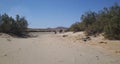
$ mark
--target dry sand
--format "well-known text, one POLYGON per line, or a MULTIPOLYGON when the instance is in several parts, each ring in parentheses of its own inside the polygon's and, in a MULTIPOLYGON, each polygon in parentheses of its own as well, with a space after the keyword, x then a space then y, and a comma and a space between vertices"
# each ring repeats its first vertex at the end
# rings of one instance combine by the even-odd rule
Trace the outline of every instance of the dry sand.
POLYGON ((1 37, 0 40, 0 64, 120 64, 120 55, 110 53, 108 50, 102 47, 88 44, 84 43, 80 40, 80 39, 85 36, 81 33, 77 33, 75 34, 71 33, 57 34, 57 35, 50 33, 38 33, 40 34, 36 33, 38 36, 39 37, 33 38, 14 38, 10 37, 6 38, 1 37), (61 37, 64 35, 69 35, 66 37, 61 37), (80 36, 81 34, 81 37, 77 38, 78 34, 80 36))

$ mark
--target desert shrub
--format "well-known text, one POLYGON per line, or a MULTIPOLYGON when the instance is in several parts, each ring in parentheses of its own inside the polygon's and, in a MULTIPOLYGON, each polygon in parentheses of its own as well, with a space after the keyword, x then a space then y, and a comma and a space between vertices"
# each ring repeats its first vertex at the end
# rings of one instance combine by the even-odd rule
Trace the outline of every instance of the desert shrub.
POLYGON ((79 22, 77 22, 73 24, 72 25, 69 29, 71 31, 76 31, 74 32, 80 31, 79 22))
POLYGON ((75 32, 82 31, 84 30, 84 26, 82 22, 77 22, 71 25, 71 27, 66 31, 71 31, 75 32))
POLYGON ((10 19, 8 15, 7 14, 3 14, 1 17, 1 22, 0 20, 1 26, 0 24, 1 30, 1 31, 6 33, 10 31, 11 27, 11 21, 9 21, 10 19))
POLYGON ((11 34, 13 34, 17 36, 22 36, 22 37, 26 35, 27 35, 26 29, 27 31, 28 24, 27 19, 26 21, 25 17, 21 17, 18 15, 16 15, 16 19, 13 18, 8 16, 7 14, 2 14, 4 15, 0 16, 0 32, 11 34))
POLYGON ((116 4, 112 6, 107 8, 103 8, 103 10, 96 12, 98 13, 94 12, 90 12, 92 11, 87 12, 81 16, 81 22, 76 23, 71 26, 70 29, 74 31, 80 31, 82 27, 82 31, 83 29, 87 35, 94 35, 102 33, 104 33, 104 36, 109 39, 115 39, 120 40, 120 6, 119 5, 115 3, 116 4))

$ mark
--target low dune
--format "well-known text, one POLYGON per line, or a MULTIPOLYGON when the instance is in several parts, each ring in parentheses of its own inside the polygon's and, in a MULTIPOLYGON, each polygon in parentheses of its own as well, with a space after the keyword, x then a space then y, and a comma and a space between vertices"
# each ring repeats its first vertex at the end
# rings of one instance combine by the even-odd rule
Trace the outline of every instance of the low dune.
MULTIPOLYGON (((112 40, 109 44, 108 42, 110 41, 105 40, 99 41, 96 38, 92 37, 92 39, 88 41, 85 42, 81 39, 84 38, 85 38, 85 36, 83 32, 77 33, 68 32, 68 33, 57 34, 46 32, 48 33, 42 32, 44 33, 35 32, 37 33, 32 33, 30 34, 37 35, 37 37, 29 38, 20 38, 4 37, 0 37, 0 64, 120 64, 120 56, 119 54, 116 54, 110 53, 108 49, 103 47, 100 47, 106 45, 111 46, 112 40), (100 44, 102 46, 97 45, 96 43, 100 44), (107 44, 104 44, 104 42, 107 42, 107 44), (101 44, 99 43, 100 41, 101 43, 101 44), (95 45, 92 44, 95 43, 95 45), (93 43, 91 42, 94 41, 93 43), (101 42, 103 41, 103 43, 101 42), (87 44, 88 43, 90 44, 87 44)), ((114 48, 119 50, 117 52, 118 53, 120 48, 114 48)), ((113 46, 116 46, 115 42, 113 46)), ((117 41, 116 43, 118 43, 117 41)))
POLYGON ((60 34, 58 35, 64 38, 65 39, 68 40, 75 42, 87 44, 90 45, 88 44, 101 47, 108 50, 113 53, 116 53, 120 55, 120 40, 109 40, 104 38, 102 34, 101 34, 97 36, 89 36, 89 39, 85 38, 88 37, 83 33, 85 32, 78 32, 74 33, 73 32, 69 32, 60 34), (66 37, 64 37, 64 36, 65 36, 66 37), (87 40, 84 40, 85 39, 87 40))

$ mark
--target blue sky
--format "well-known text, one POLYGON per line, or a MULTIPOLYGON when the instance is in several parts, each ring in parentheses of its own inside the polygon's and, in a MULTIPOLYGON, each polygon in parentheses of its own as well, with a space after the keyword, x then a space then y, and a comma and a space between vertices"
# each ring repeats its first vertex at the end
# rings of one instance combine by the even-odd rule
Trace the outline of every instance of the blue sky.
POLYGON ((29 23, 29 27, 34 28, 43 28, 54 27, 61 26, 68 27, 72 24, 76 22, 80 21, 80 19, 81 15, 88 11, 96 11, 100 10, 104 7, 108 7, 113 5, 116 2, 120 4, 120 0, 0 0, 0 12, 1 14, 6 13, 10 15, 11 16, 15 17, 16 14, 19 14, 21 16, 25 16, 29 23))

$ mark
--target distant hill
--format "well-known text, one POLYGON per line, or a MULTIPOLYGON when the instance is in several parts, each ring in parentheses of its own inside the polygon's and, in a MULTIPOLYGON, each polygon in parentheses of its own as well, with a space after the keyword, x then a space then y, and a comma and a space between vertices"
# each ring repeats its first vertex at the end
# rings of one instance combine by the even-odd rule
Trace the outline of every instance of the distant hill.
POLYGON ((50 32, 62 30, 67 30, 69 28, 63 27, 57 27, 55 28, 44 28, 46 29, 40 28, 28 28, 28 30, 26 31, 31 32, 50 32))
POLYGON ((69 28, 65 27, 57 27, 54 29, 65 29, 65 30, 69 28))
POLYGON ((47 28, 50 30, 56 31, 63 30, 64 31, 68 29, 69 28, 63 27, 57 27, 55 28, 47 28))

